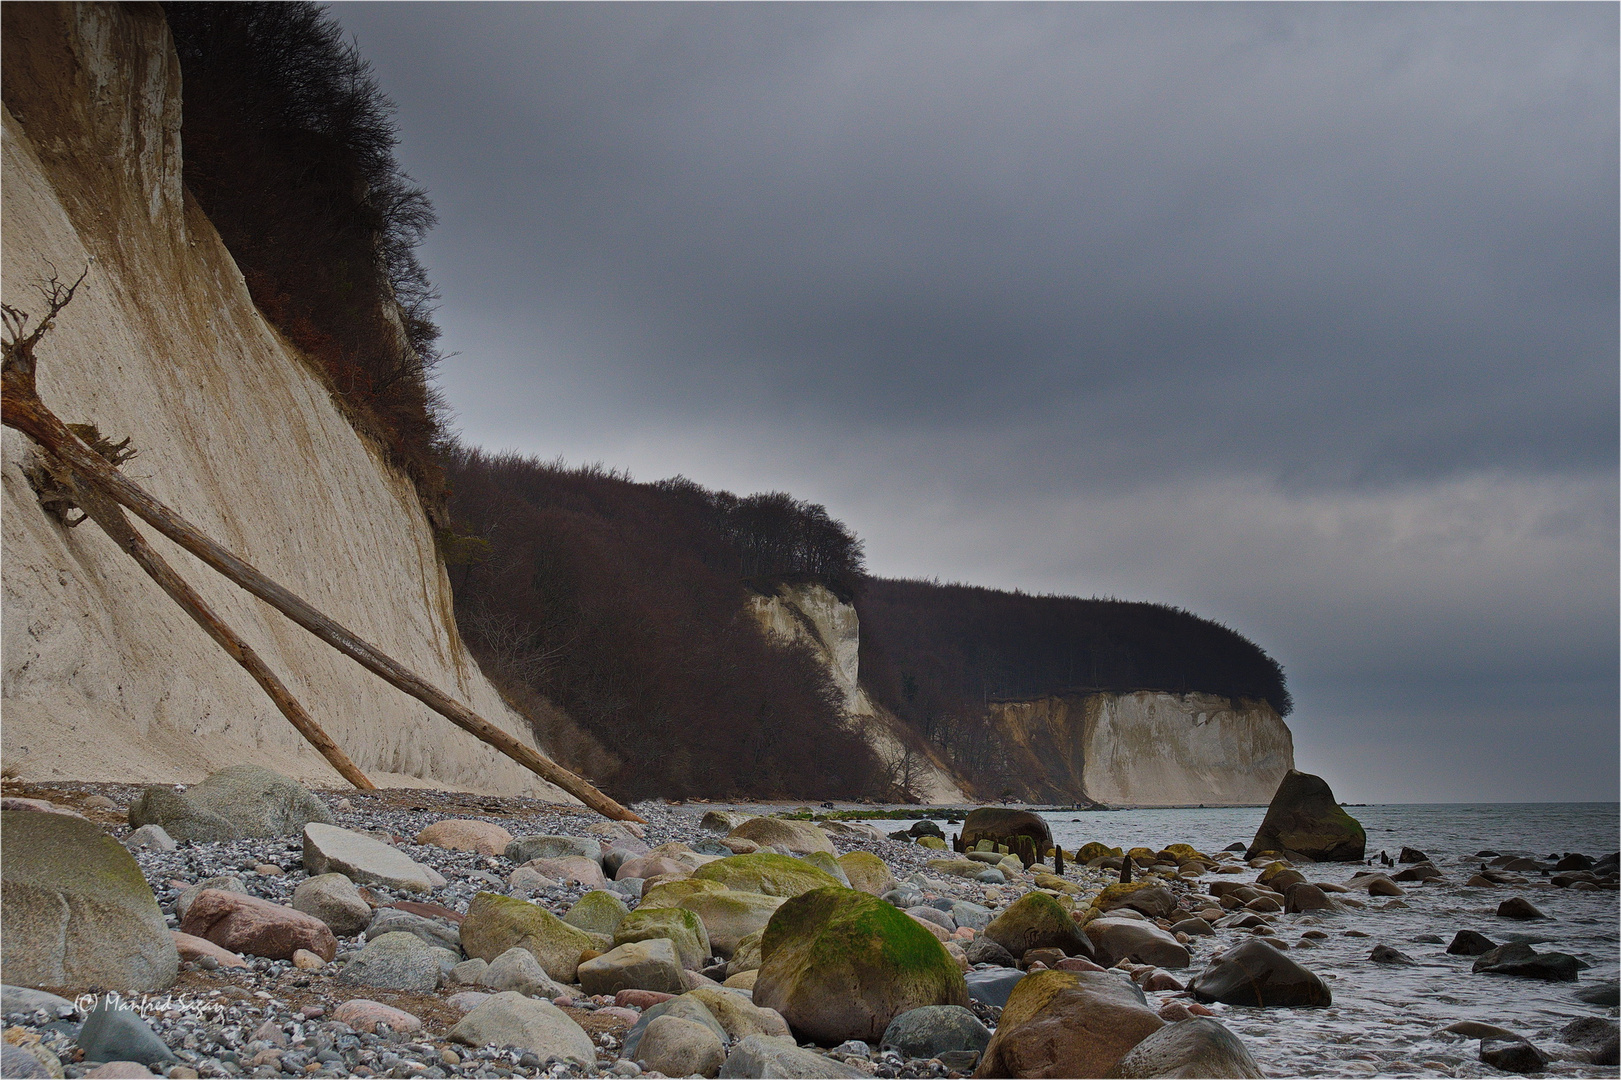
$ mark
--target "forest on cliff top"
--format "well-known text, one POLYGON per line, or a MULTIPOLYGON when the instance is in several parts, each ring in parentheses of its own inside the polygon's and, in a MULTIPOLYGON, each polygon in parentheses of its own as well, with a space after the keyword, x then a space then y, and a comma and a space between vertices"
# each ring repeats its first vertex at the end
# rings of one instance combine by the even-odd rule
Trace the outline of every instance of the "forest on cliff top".
POLYGON ((838 692, 811 651, 768 638, 746 609, 749 593, 785 579, 819 581, 857 606, 862 626, 861 674, 869 693, 978 786, 993 789, 983 704, 990 699, 1093 690, 1202 691, 1291 709, 1282 669, 1258 647, 1227 627, 1163 605, 1046 596, 867 576, 860 541, 823 508, 778 492, 741 497, 679 478, 648 484, 600 467, 575 468, 461 446, 449 433, 431 373, 441 358, 432 310, 438 297, 416 251, 435 219, 429 199, 398 164, 392 106, 354 45, 315 3, 165 3, 182 68, 184 180, 231 250, 262 313, 309 359, 359 433, 414 482, 449 569, 462 636, 493 680, 561 761, 619 796, 896 797, 896 770, 847 729, 838 692))

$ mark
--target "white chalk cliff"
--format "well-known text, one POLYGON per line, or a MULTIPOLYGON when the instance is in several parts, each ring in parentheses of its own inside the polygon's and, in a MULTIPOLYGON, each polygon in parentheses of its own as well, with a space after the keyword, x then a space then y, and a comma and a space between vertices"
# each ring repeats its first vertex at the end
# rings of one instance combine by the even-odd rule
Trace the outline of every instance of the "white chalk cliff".
MULTIPOLYGON (((525 722, 508 709, 462 647, 432 532, 411 485, 354 432, 319 379, 256 310, 232 257, 181 182, 180 72, 163 17, 155 5, 8 4, 5 11, 3 268, 5 302, 36 313, 41 305, 29 286, 56 268, 71 279, 89 263, 85 285, 38 351, 40 396, 66 422, 89 422, 140 451, 123 470, 214 538, 502 728, 531 743, 525 722)), ((319 784, 343 785, 248 677, 92 524, 71 530, 44 512, 24 473, 33 444, 9 428, 3 437, 3 754, 7 771, 26 777, 190 782, 221 766, 249 761, 319 784)), ((155 546, 258 651, 355 762, 381 786, 413 784, 568 798, 334 651, 142 525, 155 546)))
POLYGON ((1227 698, 1199 693, 1140 692, 1053 696, 990 704, 988 716, 1025 787, 1018 795, 1036 801, 1090 800, 1116 806, 1267 804, 1293 763, 1292 735, 1280 716, 1266 702, 1230 702, 1227 698))
POLYGON ((913 791, 926 803, 966 802, 967 796, 938 751, 906 733, 900 721, 870 700, 859 681, 859 618, 855 608, 818 583, 786 583, 775 586, 771 593, 751 596, 752 612, 769 634, 808 645, 821 661, 843 696, 846 714, 882 760, 910 770, 913 791))

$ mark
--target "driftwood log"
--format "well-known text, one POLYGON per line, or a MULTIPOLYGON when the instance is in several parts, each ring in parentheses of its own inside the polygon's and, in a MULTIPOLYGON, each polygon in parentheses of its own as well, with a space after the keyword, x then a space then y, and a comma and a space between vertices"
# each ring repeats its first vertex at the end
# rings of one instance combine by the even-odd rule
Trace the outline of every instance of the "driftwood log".
POLYGON ((49 314, 26 334, 26 315, 6 304, 4 314, 8 333, 0 373, 0 422, 26 434, 71 471, 75 482, 128 510, 243 589, 267 603, 339 651, 542 778, 581 800, 585 805, 611 819, 641 822, 645 820, 596 789, 593 785, 530 748, 435 687, 218 544, 121 473, 71 431, 41 400, 36 389, 34 350, 80 283, 66 287, 53 278, 41 291, 49 305, 49 314))

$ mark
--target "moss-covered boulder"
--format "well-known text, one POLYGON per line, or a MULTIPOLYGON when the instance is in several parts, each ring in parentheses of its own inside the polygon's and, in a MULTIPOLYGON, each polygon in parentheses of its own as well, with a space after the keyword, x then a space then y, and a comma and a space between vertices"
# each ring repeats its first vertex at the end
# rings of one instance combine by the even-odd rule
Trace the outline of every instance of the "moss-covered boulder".
POLYGON ((853 1039, 876 1042, 895 1015, 926 1005, 967 1005, 967 987, 956 963, 937 939, 909 916, 879 898, 855 890, 833 887, 813 890, 786 902, 775 914, 762 935, 762 963, 754 991, 754 1004, 779 1011, 800 1038, 831 1044, 853 1039))
POLYGON ((931 835, 924 835, 916 838, 915 842, 918 846, 922 846, 929 849, 943 851, 948 850, 948 846, 945 840, 939 837, 931 835))
POLYGON ((763 929, 747 935, 738 942, 728 963, 727 970, 728 978, 746 972, 756 971, 761 966, 761 944, 765 930, 763 929))
POLYGON ((815 867, 822 870, 837 881, 841 886, 849 888, 853 886, 839 861, 833 855, 823 852, 811 852, 800 856, 802 860, 815 867))
POLYGON ((1080 862, 1087 862, 1098 858, 1121 857, 1123 853, 1122 849, 1106 845, 1096 841, 1092 841, 1081 846, 1075 853, 1075 859, 1080 862))
POLYGON ((612 936, 620 923, 631 911, 619 894, 602 890, 594 890, 587 893, 572 905, 563 917, 563 922, 588 932, 612 936))
POLYGON ((711 954, 710 941, 703 922, 695 912, 682 908, 639 908, 626 916, 615 930, 613 940, 615 946, 661 938, 669 939, 674 946, 682 966, 690 970, 697 970, 703 966, 711 954))
POLYGON ((175 980, 181 959, 152 891, 135 859, 118 841, 81 817, 30 811, 0 812, 0 894, 0 946, 6 982, 17 985, 109 989, 128 994, 165 989, 175 980))
POLYGON ((701 867, 691 875, 696 880, 714 881, 727 889, 787 897, 794 897, 811 890, 840 886, 835 878, 798 858, 772 853, 758 853, 723 858, 701 867))
POLYGON ((1190 859, 1195 859, 1208 862, 1215 862, 1211 858, 1189 845, 1181 843, 1174 843, 1166 846, 1163 852, 1173 856, 1175 861, 1179 864, 1190 859))
POLYGON ((695 893, 702 892, 717 892, 726 891, 726 886, 717 881, 694 878, 662 882, 646 889, 636 907, 673 907, 680 906, 680 901, 695 893))
POLYGON ((1317 861, 1359 861, 1364 858, 1366 843, 1365 831, 1357 821, 1336 803, 1329 785, 1318 776, 1290 770, 1280 783, 1246 856, 1252 858, 1265 851, 1293 851, 1317 861))
POLYGON ((682 899, 677 905, 697 915, 708 934, 710 947, 717 956, 730 957, 742 939, 763 929, 786 898, 741 891, 695 892, 682 899))
POLYGON ((1016 958, 1033 948, 1060 948, 1069 956, 1091 957, 1092 951, 1089 943, 1067 910, 1052 897, 1043 892, 1031 892, 1018 899, 984 928, 983 935, 998 944, 1016 958))
POLYGON ((837 855, 828 835, 809 822, 766 817, 754 817, 743 822, 730 831, 729 835, 749 840, 762 846, 771 846, 795 853, 823 852, 829 855, 837 855))
POLYGON ((1115 972, 1038 971, 1021 979, 1011 992, 975 1077, 1101 1077, 1115 1075, 1114 1069, 1125 1054, 1164 1025, 1136 986, 1115 972))
POLYGON ((889 866, 881 859, 869 851, 855 850, 839 857, 838 861, 853 888, 877 896, 896 888, 897 882, 889 866))
POLYGON ((522 899, 485 892, 476 894, 460 927, 460 943, 468 957, 492 961, 512 947, 523 947, 533 954, 549 977, 564 982, 575 982, 580 953, 597 947, 598 940, 585 931, 565 922, 545 909, 522 899))

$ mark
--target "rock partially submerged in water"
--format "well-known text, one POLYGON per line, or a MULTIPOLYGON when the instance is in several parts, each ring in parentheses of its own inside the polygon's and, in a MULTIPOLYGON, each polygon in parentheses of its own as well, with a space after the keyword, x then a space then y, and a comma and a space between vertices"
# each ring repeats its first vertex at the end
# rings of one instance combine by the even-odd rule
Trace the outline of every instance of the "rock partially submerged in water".
POLYGON ((1164 1027, 1145 1038, 1122 1057, 1113 1075, 1123 1078, 1199 1077, 1204 1078, 1259 1078, 1265 1075, 1238 1037, 1215 1019, 1194 1017, 1164 1027))
POLYGON ((1549 981, 1577 982, 1580 963, 1575 957, 1560 952, 1538 953, 1529 945, 1510 942, 1479 956, 1472 968, 1472 972, 1512 975, 1549 981))
POLYGON ((1529 1042, 1522 1040, 1483 1040, 1480 1049, 1480 1060, 1484 1063, 1505 1071, 1524 1074, 1543 1071, 1547 1065, 1547 1057, 1529 1042))
POLYGON ((1296 963, 1272 946, 1257 938, 1251 938, 1228 950, 1210 963, 1189 985, 1191 992, 1202 1001, 1219 1001, 1226 1004, 1270 1007, 1281 1006, 1319 1007, 1331 1005, 1332 996, 1326 984, 1316 974, 1296 963))
POLYGON ((1291 769, 1284 777, 1246 854, 1247 859, 1266 851, 1281 852, 1286 850, 1300 853, 1315 861, 1359 861, 1365 857, 1366 833, 1357 821, 1336 803, 1329 785, 1319 777, 1291 769))
POLYGON ((1446 951, 1449 955, 1478 956, 1489 952, 1498 946, 1493 941, 1484 935, 1472 930, 1459 930, 1446 951))

